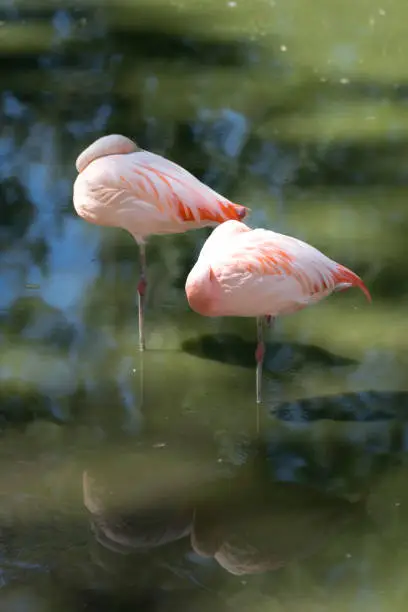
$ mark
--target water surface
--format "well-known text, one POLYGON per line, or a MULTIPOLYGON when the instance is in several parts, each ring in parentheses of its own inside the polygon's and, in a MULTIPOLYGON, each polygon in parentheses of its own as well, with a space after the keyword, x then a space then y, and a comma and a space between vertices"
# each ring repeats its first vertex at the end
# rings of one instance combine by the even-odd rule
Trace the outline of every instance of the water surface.
POLYGON ((406 5, 400 0, 304 4, 301 0, 173 1, 154 0, 68 3, 7 1, 0 8, 0 256, 1 378, 0 513, 1 521, 0 602, 5 611, 92 610, 232 610, 309 612, 354 610, 405 611, 408 517, 406 488, 408 391, 407 252, 408 116, 406 5), (263 404, 258 415, 254 401, 255 322, 244 319, 203 319, 189 310, 184 293, 184 281, 209 231, 151 239, 148 246, 149 287, 146 326, 148 350, 142 358, 137 349, 138 250, 126 232, 87 225, 74 214, 72 199, 76 155, 94 139, 110 132, 124 133, 146 148, 177 161, 219 192, 252 208, 251 225, 270 227, 308 241, 362 275, 374 298, 371 306, 357 290, 335 295, 321 304, 280 321, 268 340, 263 404))

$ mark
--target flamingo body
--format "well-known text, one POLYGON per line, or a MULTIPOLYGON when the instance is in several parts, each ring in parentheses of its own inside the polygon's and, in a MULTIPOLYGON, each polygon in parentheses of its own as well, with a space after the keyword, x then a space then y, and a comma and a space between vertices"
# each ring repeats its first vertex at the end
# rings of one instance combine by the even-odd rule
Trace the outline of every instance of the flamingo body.
POLYGON ((236 221, 228 221, 214 230, 204 245, 197 261, 186 280, 186 290, 187 298, 192 309, 204 316, 230 316, 257 317, 258 343, 256 352, 257 366, 257 401, 261 402, 261 378, 264 350, 262 321, 265 316, 268 322, 273 318, 295 312, 318 302, 335 291, 344 290, 354 286, 360 287, 370 302, 372 298, 362 280, 351 270, 329 258, 312 246, 295 238, 264 229, 252 230, 243 223, 236 221))
POLYGON ((143 315, 146 286, 146 266, 145 243, 148 236, 155 234, 173 234, 208 226, 215 226, 231 219, 240 220, 246 216, 248 209, 230 201, 204 184, 182 167, 159 155, 140 149, 133 141, 120 135, 110 135, 98 139, 83 151, 76 160, 76 167, 79 173, 73 187, 73 203, 78 215, 90 223, 126 229, 134 238, 140 247, 141 273, 138 287, 139 305, 139 335, 140 349, 144 349, 143 315))
POLYGON ((353 286, 359 286, 370 300, 370 295, 361 279, 350 270, 330 259, 315 248, 295 238, 264 229, 251 230, 245 224, 233 221, 229 221, 214 230, 206 242, 195 265, 188 276, 186 283, 186 292, 191 308, 205 316, 233 316, 254 317, 270 315, 274 317, 289 314, 315 303, 328 296, 334 291, 343 290, 353 286))
POLYGON ((245 217, 248 209, 233 203, 204 184, 182 167, 159 155, 140 149, 129 140, 122 137, 113 135, 101 139, 99 152, 95 142, 77 158, 77 167, 79 174, 74 185, 74 205, 79 216, 92 223, 104 226, 113 226, 122 228, 130 232, 138 243, 142 243, 147 236, 155 234, 181 233, 187 230, 216 225, 230 219, 241 219, 245 217))

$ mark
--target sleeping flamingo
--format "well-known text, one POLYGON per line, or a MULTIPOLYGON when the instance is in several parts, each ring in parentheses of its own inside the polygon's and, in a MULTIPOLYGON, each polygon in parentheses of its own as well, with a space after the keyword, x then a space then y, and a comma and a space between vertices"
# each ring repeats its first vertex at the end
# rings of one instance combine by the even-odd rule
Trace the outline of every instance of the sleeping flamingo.
POLYGON ((145 246, 147 237, 154 234, 169 234, 220 224, 229 219, 241 220, 245 217, 249 209, 231 202, 204 184, 183 168, 163 157, 140 148, 131 140, 121 135, 109 135, 100 138, 84 150, 76 159, 76 168, 79 174, 74 184, 73 195, 74 206, 79 216, 91 223, 103 226, 112 226, 125 229, 135 238, 140 250, 140 279, 138 285, 139 329, 139 341, 140 351, 145 349, 144 328, 144 302, 147 283, 145 246))
POLYGON ((330 259, 315 248, 296 238, 263 229, 251 229, 243 223, 231 220, 216 228, 204 244, 199 256, 186 281, 186 295, 191 308, 203 316, 241 316, 257 318, 257 346, 255 355, 257 363, 256 380, 256 402, 261 403, 261 389, 262 369, 265 350, 263 338, 263 322, 265 318, 269 325, 277 316, 295 312, 319 301, 336 291, 358 286, 371 302, 371 296, 363 281, 352 271, 330 259))

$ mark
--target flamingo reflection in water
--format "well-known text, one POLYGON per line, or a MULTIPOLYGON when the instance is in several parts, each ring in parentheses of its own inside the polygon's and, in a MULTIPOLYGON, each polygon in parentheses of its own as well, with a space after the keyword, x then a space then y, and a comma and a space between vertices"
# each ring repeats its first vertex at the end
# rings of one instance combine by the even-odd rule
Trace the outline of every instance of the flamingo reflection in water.
MULTIPOLYGON (((142 553, 167 546, 169 564, 176 566, 180 554, 185 554, 187 548, 176 545, 183 540, 201 557, 212 558, 227 572, 234 575, 255 574, 272 571, 314 555, 344 530, 344 535, 353 533, 353 527, 367 523, 365 495, 360 495, 352 501, 300 483, 275 481, 269 472, 263 455, 255 455, 232 476, 215 476, 210 481, 197 475, 195 483, 187 477, 188 487, 181 481, 177 484, 171 480, 171 473, 166 471, 165 462, 159 463, 148 474, 159 488, 148 493, 145 489, 148 478, 141 488, 137 482, 130 488, 128 479, 113 472, 108 479, 102 472, 98 475, 88 470, 83 473, 83 487, 84 503, 91 517, 95 538, 103 547, 120 554, 132 551, 142 553), (160 472, 166 472, 165 479, 160 472)), ((122 476, 126 473, 126 456, 124 458, 122 476)), ((129 455, 129 469, 135 464, 129 455)))

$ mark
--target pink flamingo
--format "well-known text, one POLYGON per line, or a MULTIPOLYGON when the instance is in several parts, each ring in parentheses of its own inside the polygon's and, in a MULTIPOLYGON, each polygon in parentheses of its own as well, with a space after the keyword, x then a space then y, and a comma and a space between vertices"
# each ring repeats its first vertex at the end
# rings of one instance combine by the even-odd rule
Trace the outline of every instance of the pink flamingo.
POLYGON ((147 283, 145 246, 147 237, 154 234, 182 233, 188 230, 217 225, 229 219, 241 220, 245 217, 249 209, 231 202, 201 182, 182 167, 154 153, 140 149, 132 140, 120 135, 109 135, 98 139, 81 153, 76 160, 76 167, 79 174, 74 184, 73 195, 74 206, 79 216, 91 223, 103 226, 113 226, 127 230, 134 238, 139 246, 141 271, 138 286, 139 328, 139 341, 140 351, 145 349, 144 328, 144 302, 147 283))
POLYGON ((278 316, 295 312, 318 302, 335 291, 348 289, 353 286, 359 287, 371 302, 371 296, 363 281, 352 271, 330 259, 315 248, 296 238, 263 229, 252 230, 243 223, 231 220, 216 228, 205 243, 197 260, 186 281, 186 295, 191 308, 203 316, 241 316, 257 318, 257 346, 255 355, 257 363, 256 384, 256 402, 261 403, 261 389, 262 369, 265 350, 263 338, 263 319, 269 324, 278 316))

